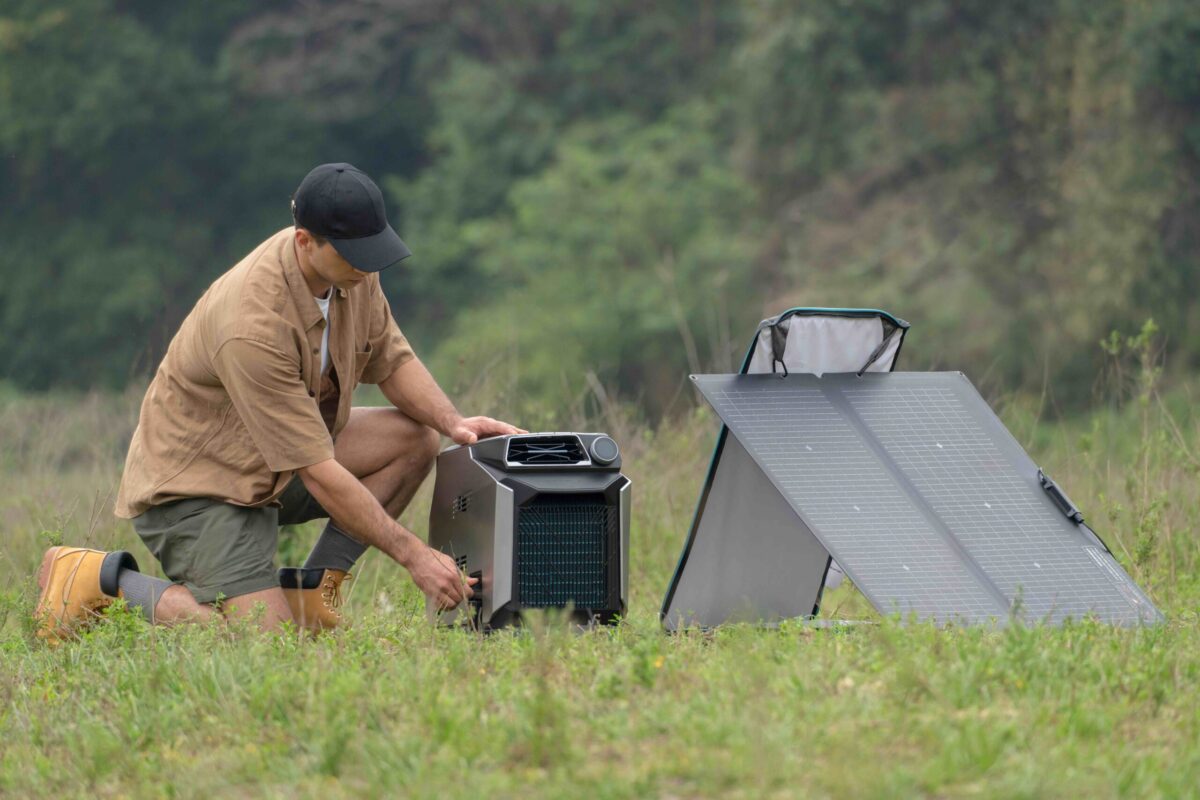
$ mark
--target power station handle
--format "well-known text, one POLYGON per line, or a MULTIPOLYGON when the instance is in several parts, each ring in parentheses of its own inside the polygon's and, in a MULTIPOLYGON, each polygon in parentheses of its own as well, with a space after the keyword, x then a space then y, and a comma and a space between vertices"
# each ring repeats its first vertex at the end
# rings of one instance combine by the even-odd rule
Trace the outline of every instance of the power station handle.
POLYGON ((1066 517, 1077 524, 1083 524, 1084 516, 1055 482, 1039 468, 1038 473, 1039 481, 1046 492, 1066 517))

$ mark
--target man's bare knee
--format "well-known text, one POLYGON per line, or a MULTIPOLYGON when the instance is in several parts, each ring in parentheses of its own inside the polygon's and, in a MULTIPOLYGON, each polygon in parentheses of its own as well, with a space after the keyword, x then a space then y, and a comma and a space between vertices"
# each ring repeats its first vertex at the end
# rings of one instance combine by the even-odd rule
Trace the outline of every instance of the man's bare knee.
POLYGON ((391 466, 396 467, 401 475, 407 475, 416 472, 422 477, 427 474, 441 450, 441 435, 434 429, 411 420, 406 435, 396 440, 394 455, 391 466))
POLYGON ((419 484, 430 474, 441 450, 441 435, 432 428, 421 426, 421 431, 413 436, 408 447, 398 455, 393 463, 396 467, 396 475, 398 479, 398 485, 414 481, 419 484))
POLYGON ((398 422, 404 431, 403 435, 396 437, 397 458, 419 463, 432 462, 437 456, 441 449, 441 436, 437 431, 410 418, 397 411, 399 418, 398 422))

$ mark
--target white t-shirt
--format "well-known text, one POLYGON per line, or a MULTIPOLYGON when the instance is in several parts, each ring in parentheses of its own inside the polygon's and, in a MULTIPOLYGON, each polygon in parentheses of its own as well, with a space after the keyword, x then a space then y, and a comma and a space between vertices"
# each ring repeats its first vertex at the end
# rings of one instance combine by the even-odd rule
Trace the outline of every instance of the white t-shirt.
POLYGON ((329 360, 328 350, 329 334, 330 327, 329 322, 329 316, 330 300, 332 296, 332 289, 329 289, 324 298, 314 297, 319 309, 327 323, 324 328, 321 345, 321 373, 324 374, 328 366, 329 360))

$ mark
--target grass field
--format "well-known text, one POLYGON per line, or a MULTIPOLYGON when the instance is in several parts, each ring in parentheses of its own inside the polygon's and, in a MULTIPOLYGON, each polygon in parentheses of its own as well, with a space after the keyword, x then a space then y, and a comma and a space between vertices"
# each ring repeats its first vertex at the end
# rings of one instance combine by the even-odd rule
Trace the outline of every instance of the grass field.
MULTIPOLYGON (((667 797, 1187 797, 1200 795, 1200 574, 1199 418, 1186 388, 1162 398, 1152 388, 1083 419, 1044 423, 1037 399, 999 402, 1003 416, 1034 457, 1065 486, 1137 581, 1167 615, 1168 623, 1152 629, 1116 630, 1086 621, 1059 628, 955 629, 877 620, 877 624, 821 631, 787 623, 777 631, 735 625, 707 634, 663 635, 656 613, 689 522, 716 429, 712 415, 700 410, 651 431, 627 420, 617 405, 593 423, 621 441, 634 489, 629 621, 618 627, 577 636, 552 619, 484 638, 429 628, 419 596, 400 569, 374 553, 367 556, 350 593, 351 628, 313 641, 215 626, 152 629, 126 613, 116 613, 77 643, 51 650, 32 638, 33 572, 43 549, 53 541, 132 550, 144 567, 154 564, 128 525, 111 517, 111 501, 140 394, 0 399, 0 796, 7 797, 667 797)), ((828 595, 824 612, 842 618, 877 619, 851 586, 828 595)), ((317 533, 312 524, 289 532, 281 544, 281 561, 298 562, 317 533)), ((428 483, 403 521, 423 533, 430 489, 428 483)))

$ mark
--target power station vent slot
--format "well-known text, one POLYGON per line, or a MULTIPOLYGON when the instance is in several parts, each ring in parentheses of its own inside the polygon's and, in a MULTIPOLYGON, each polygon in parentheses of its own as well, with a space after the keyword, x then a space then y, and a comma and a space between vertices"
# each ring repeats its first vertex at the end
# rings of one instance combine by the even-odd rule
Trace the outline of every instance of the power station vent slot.
POLYGON ((509 464, 515 464, 535 466, 572 465, 582 462, 587 463, 588 459, 578 438, 574 436, 541 436, 539 437, 522 437, 509 439, 506 459, 509 464))
POLYGON ((455 559, 456 568, 460 573, 465 570, 467 562, 467 557, 465 554, 457 557, 455 559))
POLYGON ((562 607, 570 604, 578 608, 592 609, 603 608, 608 601, 609 549, 618 534, 618 514, 616 508, 606 505, 601 495, 541 495, 519 509, 517 524, 517 578, 519 603, 526 607, 562 607))
POLYGON ((452 514, 456 514, 466 512, 470 506, 470 495, 458 495, 453 501, 451 507, 452 514))

